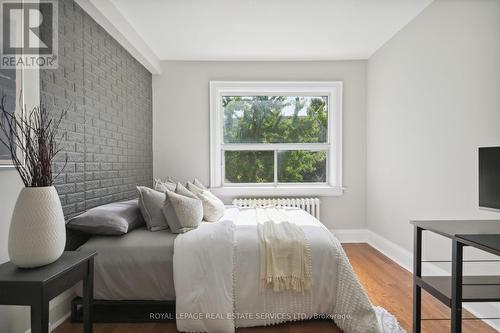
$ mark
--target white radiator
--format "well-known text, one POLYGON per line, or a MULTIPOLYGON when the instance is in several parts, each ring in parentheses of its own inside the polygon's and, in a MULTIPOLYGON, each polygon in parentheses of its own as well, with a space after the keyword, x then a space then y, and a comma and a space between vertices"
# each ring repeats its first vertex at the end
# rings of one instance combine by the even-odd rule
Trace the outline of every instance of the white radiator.
POLYGON ((320 218, 320 198, 237 198, 233 200, 232 204, 241 207, 256 207, 261 206, 272 205, 290 207, 297 207, 302 209, 306 211, 312 215, 319 220, 320 218))

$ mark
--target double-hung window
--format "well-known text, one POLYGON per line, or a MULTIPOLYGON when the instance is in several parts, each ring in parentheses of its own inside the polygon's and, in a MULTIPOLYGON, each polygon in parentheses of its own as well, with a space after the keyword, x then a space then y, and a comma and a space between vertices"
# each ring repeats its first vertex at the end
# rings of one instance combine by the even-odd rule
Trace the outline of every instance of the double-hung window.
POLYGON ((342 82, 229 82, 211 81, 210 86, 210 121, 211 169, 210 184, 214 192, 223 195, 340 195, 342 191, 341 157, 342 119, 342 82))

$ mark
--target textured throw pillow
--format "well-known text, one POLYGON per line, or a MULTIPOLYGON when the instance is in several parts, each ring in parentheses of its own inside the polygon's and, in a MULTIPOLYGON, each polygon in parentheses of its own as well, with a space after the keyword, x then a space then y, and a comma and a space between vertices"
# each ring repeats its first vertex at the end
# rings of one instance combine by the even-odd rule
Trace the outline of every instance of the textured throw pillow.
POLYGON ((208 189, 196 178, 194 179, 192 184, 201 189, 206 190, 208 189))
POLYGON ((137 189, 139 193, 139 207, 147 226, 150 231, 155 231, 162 230, 168 228, 168 225, 163 214, 162 209, 166 197, 165 193, 160 192, 149 188, 148 187, 138 186, 137 189))
POLYGON ((180 183, 178 182, 176 186, 175 192, 178 194, 195 199, 198 199, 198 197, 193 193, 185 187, 180 183))
POLYGON ((166 199, 163 208, 163 213, 172 232, 175 233, 184 233, 198 227, 203 218, 203 208, 201 200, 189 197, 169 191, 166 191, 166 199))
POLYGON ((176 185, 175 183, 169 180, 163 181, 160 179, 155 179, 155 184, 154 189, 160 192, 161 192, 165 193, 167 190, 171 191, 175 191, 176 185))
POLYGON ((68 221, 67 226, 70 229, 77 230, 92 234, 103 235, 120 235, 125 234, 133 229, 145 224, 138 205, 138 199, 126 201, 111 203, 93 208, 84 213, 73 218, 68 221))
POLYGON ((204 220, 210 222, 214 222, 219 220, 223 216, 224 212, 224 206, 223 202, 209 191, 196 186, 192 183, 188 182, 187 185, 187 189, 192 192, 202 201, 203 207, 204 220))

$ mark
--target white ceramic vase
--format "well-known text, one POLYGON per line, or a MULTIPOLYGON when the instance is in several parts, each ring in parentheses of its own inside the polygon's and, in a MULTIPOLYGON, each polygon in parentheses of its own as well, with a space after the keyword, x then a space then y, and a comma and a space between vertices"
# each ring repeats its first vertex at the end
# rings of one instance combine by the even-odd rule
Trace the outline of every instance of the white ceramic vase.
POLYGON ((12 218, 9 232, 8 249, 10 260, 16 265, 23 268, 33 268, 49 264, 57 260, 62 254, 65 247, 66 237, 64 216, 60 200, 56 189, 52 186, 48 187, 27 187, 22 189, 17 199, 12 218))

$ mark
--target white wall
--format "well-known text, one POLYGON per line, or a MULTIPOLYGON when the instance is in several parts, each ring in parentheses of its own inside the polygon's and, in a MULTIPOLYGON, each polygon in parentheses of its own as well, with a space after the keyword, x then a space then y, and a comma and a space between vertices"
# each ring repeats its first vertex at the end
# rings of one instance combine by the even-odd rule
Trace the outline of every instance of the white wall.
MULTIPOLYGON (((436 0, 368 60, 367 111, 367 224, 370 229, 408 250, 412 248, 412 229, 409 224, 409 219, 442 218, 483 218, 500 219, 500 214, 478 210, 478 174, 477 147, 485 145, 500 145, 500 0, 436 0)), ((424 246, 425 256, 437 259, 449 258, 449 243, 439 239, 433 239, 424 246)))
POLYGON ((306 62, 176 62, 164 61, 161 66, 162 75, 153 75, 153 121, 154 173, 155 177, 171 177, 176 180, 185 181, 197 177, 204 183, 209 184, 209 80, 216 80, 340 80, 344 82, 343 171, 343 183, 347 188, 343 196, 323 198, 322 219, 329 228, 365 228, 366 144, 365 92, 366 80, 366 61, 306 62))

